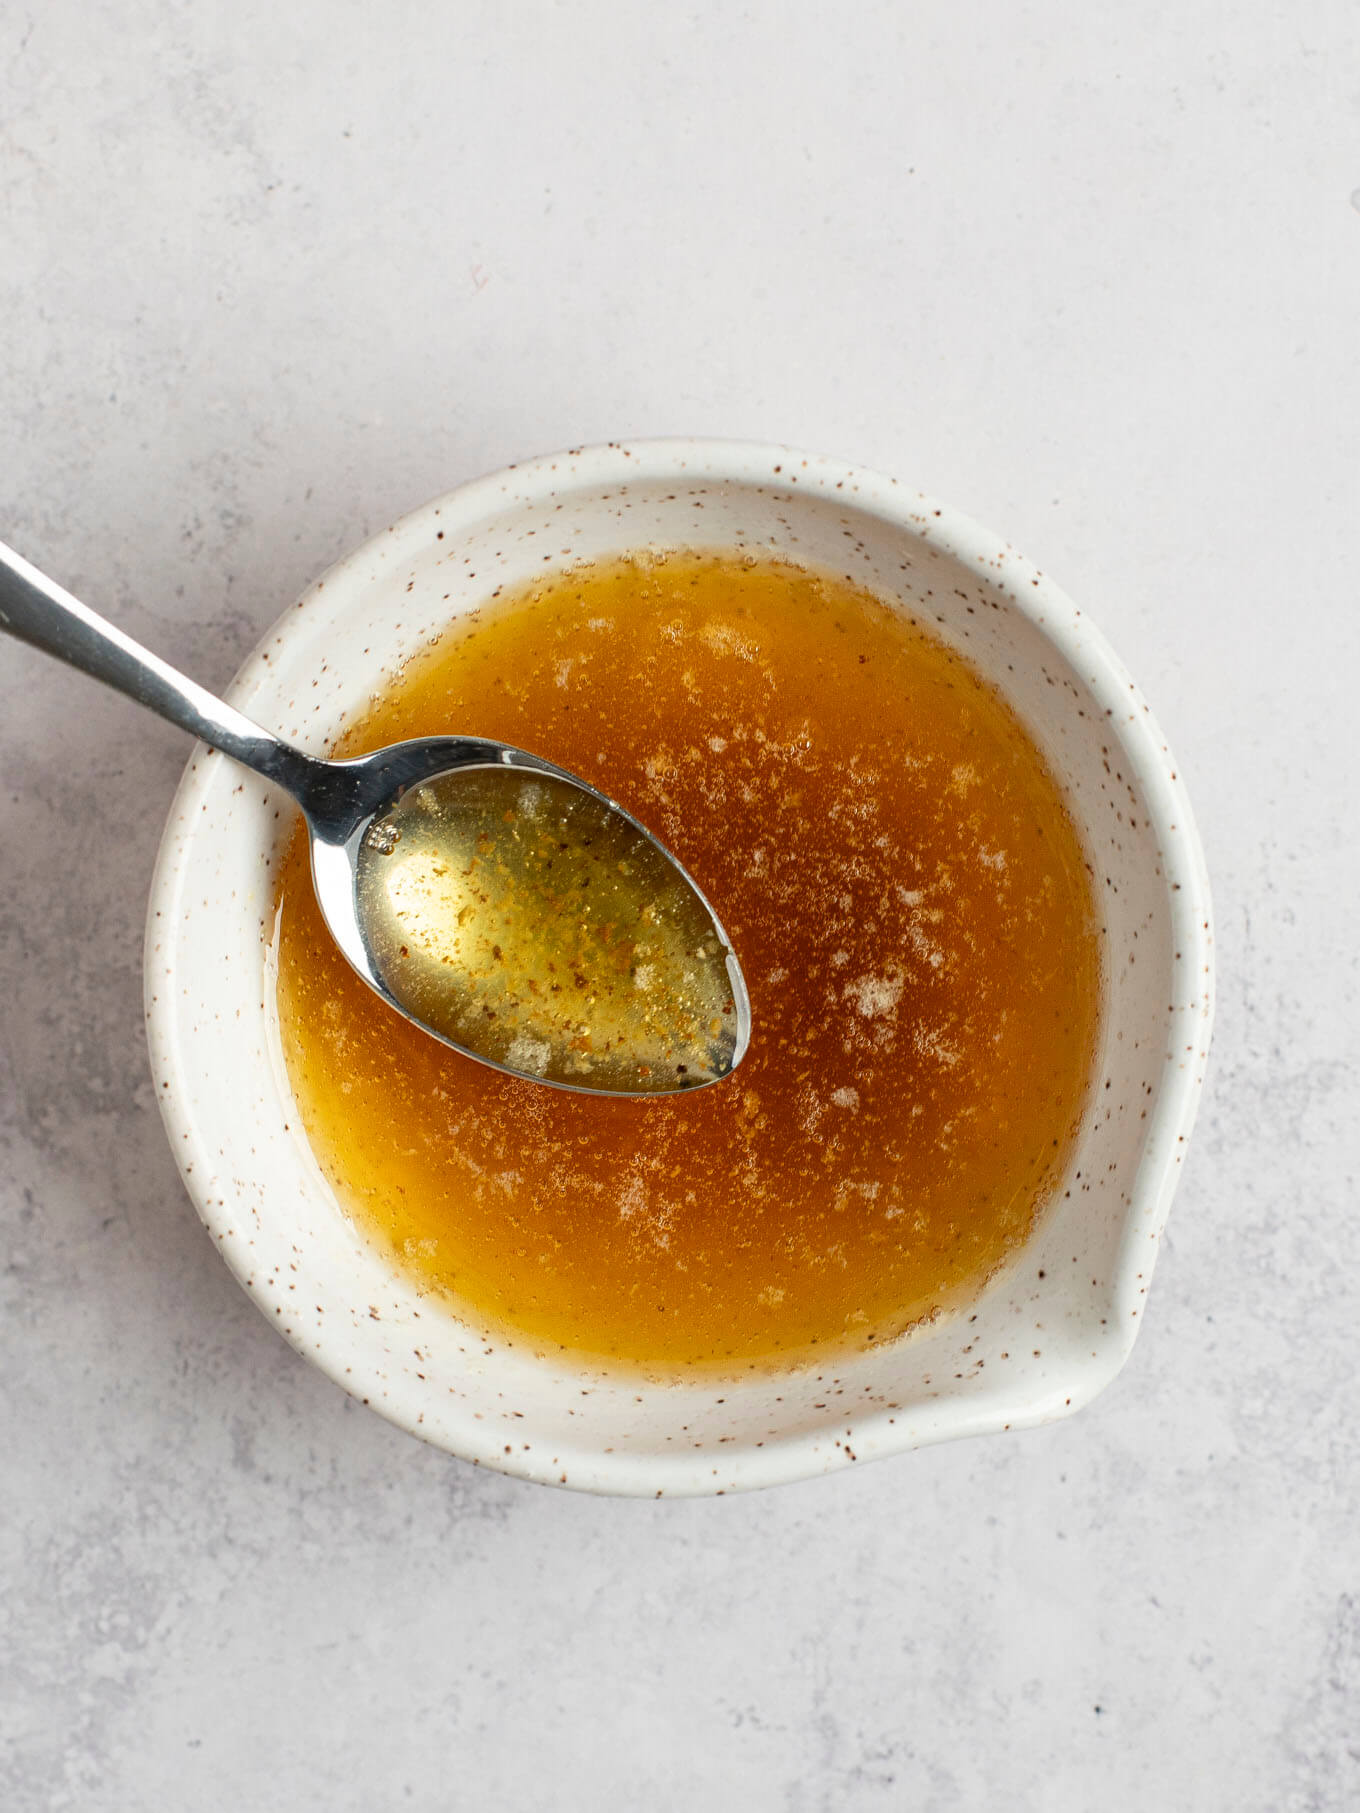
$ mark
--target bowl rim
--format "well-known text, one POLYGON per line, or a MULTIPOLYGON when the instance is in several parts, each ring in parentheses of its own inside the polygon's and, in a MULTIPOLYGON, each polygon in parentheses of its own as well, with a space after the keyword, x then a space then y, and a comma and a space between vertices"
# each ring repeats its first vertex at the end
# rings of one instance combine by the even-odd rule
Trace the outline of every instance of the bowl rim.
MULTIPOLYGON (((1155 1100, 1135 1173, 1111 1283, 1116 1313, 1111 1338, 1061 1393, 1009 1408, 1003 1424, 959 1407, 954 1427, 874 1429, 875 1417, 864 1416, 857 1445, 863 1458, 876 1458, 954 1436, 1047 1423, 1081 1408, 1118 1376, 1140 1332, 1152 1268, 1197 1111, 1212 1028, 1214 993, 1213 919, 1207 867, 1181 772, 1141 691, 1104 635, 1045 573, 968 515, 883 473, 783 444, 710 437, 667 437, 566 448, 470 480, 404 514, 334 562, 268 627, 222 696, 248 714, 253 696, 274 678, 269 653, 300 604, 366 566, 380 545, 389 559, 424 541, 436 516, 447 532, 513 497, 516 507, 605 484, 691 478, 750 485, 791 497, 843 487, 848 502, 958 560, 1004 590, 1013 605, 1075 669, 1102 703, 1143 797, 1158 846, 1174 944, 1201 985, 1194 1044, 1199 1061, 1168 1068, 1155 1100)), ((175 913, 201 801, 216 766, 198 745, 175 793, 156 860, 147 908, 144 966, 146 1022, 157 1100, 187 1194, 231 1269, 244 1284, 229 1243, 231 1203, 212 1193, 213 1155, 196 1116, 173 1008, 178 991, 165 986, 165 949, 158 974, 151 955, 175 913)), ((729 1448, 741 1477, 715 1481, 707 1460, 580 1448, 568 1483, 590 1491, 667 1497, 755 1488, 816 1476, 841 1463, 816 1432, 805 1430, 766 1444, 759 1454, 729 1448)), ((534 1480, 555 1482, 535 1457, 505 1456, 489 1433, 484 1447, 455 1447, 426 1428, 395 1394, 370 1406, 403 1429, 477 1464, 534 1480)), ((343 1331, 332 1350, 282 1330, 289 1344, 355 1397, 360 1387, 347 1368, 343 1331)))

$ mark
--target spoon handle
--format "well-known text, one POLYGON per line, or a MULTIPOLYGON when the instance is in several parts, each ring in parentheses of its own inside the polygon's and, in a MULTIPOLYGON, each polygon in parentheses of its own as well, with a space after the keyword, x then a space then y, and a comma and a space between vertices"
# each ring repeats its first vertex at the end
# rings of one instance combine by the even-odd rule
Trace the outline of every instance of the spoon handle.
POLYGON ((189 679, 95 613, 4 544, 0 542, 0 629, 106 684, 284 788, 300 801, 321 764, 274 736, 189 679))

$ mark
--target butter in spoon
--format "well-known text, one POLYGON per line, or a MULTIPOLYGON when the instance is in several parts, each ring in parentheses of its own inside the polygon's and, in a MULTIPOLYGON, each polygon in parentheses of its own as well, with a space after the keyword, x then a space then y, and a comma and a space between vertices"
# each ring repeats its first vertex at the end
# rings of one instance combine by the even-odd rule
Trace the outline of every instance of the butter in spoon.
POLYGON ((0 629, 116 688, 287 791, 306 816, 317 903, 351 967, 391 1006, 454 1049, 514 1076, 591 1093, 652 1096, 718 1082, 738 1066, 750 1040, 749 1000, 738 960, 716 915, 686 870, 628 813, 585 781, 532 754, 482 738, 418 738, 343 761, 321 761, 278 739, 148 652, 0 543, 0 629))

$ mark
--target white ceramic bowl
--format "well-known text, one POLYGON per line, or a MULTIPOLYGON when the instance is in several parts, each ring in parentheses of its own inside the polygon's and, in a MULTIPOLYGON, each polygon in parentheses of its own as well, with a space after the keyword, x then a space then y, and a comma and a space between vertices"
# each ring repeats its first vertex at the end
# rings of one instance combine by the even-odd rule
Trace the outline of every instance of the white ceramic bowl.
POLYGON ((152 889, 146 952, 147 1018, 158 1100, 189 1192, 231 1269, 278 1331, 348 1391, 406 1429, 475 1463, 581 1489, 662 1496, 750 1488, 815 1474, 938 1440, 1041 1423, 1080 1407, 1113 1378, 1132 1348, 1197 1102, 1211 1027, 1211 935, 1207 878, 1184 787, 1147 704, 1103 638, 1048 578, 971 521, 880 476, 785 449, 718 442, 673 441, 569 451, 468 485, 404 518, 331 569, 280 622, 247 663, 229 695, 236 706, 318 754, 396 668, 462 610, 551 566, 654 544, 761 548, 841 571, 931 617, 1017 707, 1067 785, 1100 884, 1109 937, 1104 1047, 1094 1096, 1065 1184, 1029 1242, 969 1310, 828 1368, 664 1387, 611 1378, 476 1335, 394 1272, 344 1218, 299 1131, 279 1051, 269 958, 276 864, 291 815, 278 794, 216 754, 196 753, 174 802, 152 889))

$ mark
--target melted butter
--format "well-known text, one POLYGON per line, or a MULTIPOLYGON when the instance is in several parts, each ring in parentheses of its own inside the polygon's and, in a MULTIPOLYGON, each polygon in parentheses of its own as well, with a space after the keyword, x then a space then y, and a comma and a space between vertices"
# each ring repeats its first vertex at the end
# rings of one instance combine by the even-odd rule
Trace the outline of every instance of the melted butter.
POLYGON ((465 1050, 550 1082, 602 1090, 645 1092, 696 1086, 725 1076, 733 1067, 738 1021, 726 950, 700 897, 652 839, 601 800, 560 778, 496 766, 453 770, 415 788, 371 827, 359 852, 357 889, 371 957, 381 979, 406 1010, 465 1050))
POLYGON ((737 1073, 713 1088, 641 1101, 570 1094, 498 1075, 408 1027, 353 976, 319 921, 299 831, 280 873, 278 1005, 285 1056, 303 1124, 342 1205, 396 1264, 475 1324, 548 1352, 562 1349, 653 1372, 807 1359, 888 1339, 936 1312, 966 1302, 1027 1236, 1062 1175, 1089 1091, 1100 1020, 1099 932, 1087 864, 1058 786, 1019 720, 969 664, 917 622, 843 581, 751 556, 673 554, 568 570, 462 620, 393 682, 337 753, 353 753, 407 736, 452 733, 496 737, 591 777, 661 838, 698 881, 740 954, 752 1002, 752 1044, 737 1073))

